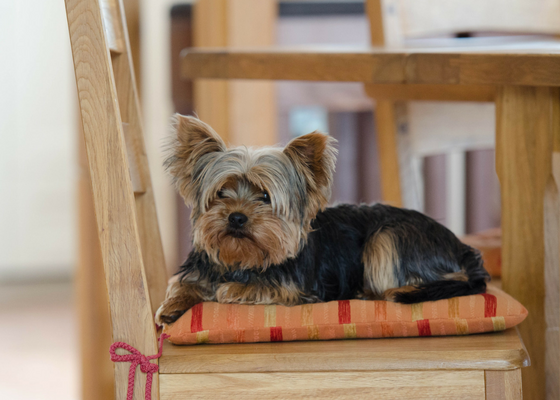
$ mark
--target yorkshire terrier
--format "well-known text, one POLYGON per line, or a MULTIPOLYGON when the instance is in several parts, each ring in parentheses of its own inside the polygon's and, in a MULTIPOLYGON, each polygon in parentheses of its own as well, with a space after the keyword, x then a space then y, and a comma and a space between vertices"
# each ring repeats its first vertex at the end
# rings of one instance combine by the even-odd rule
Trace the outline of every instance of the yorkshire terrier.
POLYGON ((454 234, 436 221, 418 212, 382 204, 368 205, 340 205, 325 209, 330 195, 336 158, 335 140, 327 135, 315 132, 294 139, 284 148, 268 147, 255 149, 243 147, 228 148, 216 132, 208 125, 194 117, 175 115, 176 138, 165 164, 185 202, 192 207, 193 249, 168 289, 166 299, 156 313, 156 321, 160 324, 171 324, 195 304, 205 301, 216 301, 221 303, 293 305, 349 299, 371 299, 410 303, 439 300, 457 296, 484 293, 489 276, 485 270, 479 252, 458 240, 454 234))

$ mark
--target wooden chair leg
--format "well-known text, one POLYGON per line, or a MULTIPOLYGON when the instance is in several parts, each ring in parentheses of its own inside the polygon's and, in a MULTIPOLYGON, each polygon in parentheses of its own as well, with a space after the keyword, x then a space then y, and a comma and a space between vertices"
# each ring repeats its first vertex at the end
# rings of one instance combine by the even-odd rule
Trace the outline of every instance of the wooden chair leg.
MULTIPOLYGON (((422 160, 415 156, 412 151, 408 129, 406 104, 402 102, 396 102, 388 100, 377 100, 375 107, 375 119, 379 153, 382 194, 383 201, 395 206, 415 209, 421 211, 423 210, 423 181, 421 171, 422 160)), ((369 93, 368 84, 365 91, 369 93)))
POLYGON ((486 400, 523 400, 523 395, 521 381, 521 369, 514 369, 516 370, 504 371, 485 371, 486 393, 486 400))
POLYGON ((378 143, 381 178, 382 195, 384 201, 395 206, 401 207, 403 205, 401 187, 398 147, 398 134, 396 122, 396 116, 395 103, 391 101, 381 100, 376 102, 375 115, 376 131, 378 143))
POLYGON ((98 236, 93 202, 92 187, 83 140, 83 135, 80 128, 79 143, 79 158, 80 170, 78 187, 79 243, 78 266, 75 280, 79 320, 81 371, 81 395, 83 400, 96 400, 101 399, 112 400, 114 396, 114 379, 113 366, 108 356, 108 349, 112 342, 111 333, 111 326, 101 250, 98 236))
POLYGON ((466 219, 466 152, 461 150, 455 150, 447 153, 446 158, 447 165, 446 166, 446 226, 457 235, 461 236, 465 235, 466 219))

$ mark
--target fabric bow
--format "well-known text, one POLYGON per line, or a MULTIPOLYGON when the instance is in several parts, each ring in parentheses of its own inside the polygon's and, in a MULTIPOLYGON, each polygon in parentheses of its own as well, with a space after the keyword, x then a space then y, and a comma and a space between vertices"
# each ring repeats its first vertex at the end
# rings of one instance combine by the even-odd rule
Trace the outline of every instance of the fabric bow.
POLYGON ((159 352, 155 355, 145 356, 136 349, 128 344, 123 342, 116 342, 111 345, 110 349, 111 361, 116 362, 132 362, 129 371, 127 396, 127 400, 132 400, 133 396, 136 368, 139 364, 142 372, 147 374, 145 392, 145 400, 151 400, 151 393, 153 374, 158 372, 159 366, 150 362, 150 360, 160 358, 162 354, 162 350, 163 340, 169 337, 169 335, 162 333, 159 339, 159 352), (120 355, 115 352, 119 348, 127 351, 131 353, 120 355))

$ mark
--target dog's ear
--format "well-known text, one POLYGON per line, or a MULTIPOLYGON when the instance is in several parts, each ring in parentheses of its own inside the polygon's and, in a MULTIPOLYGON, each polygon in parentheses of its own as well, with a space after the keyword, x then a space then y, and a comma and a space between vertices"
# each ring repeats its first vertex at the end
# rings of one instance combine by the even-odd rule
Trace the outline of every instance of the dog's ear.
POLYGON ((173 118, 175 131, 179 147, 177 150, 181 152, 180 156, 185 159, 192 159, 191 161, 199 159, 203 155, 213 152, 226 151, 226 145, 217 133, 207 124, 195 117, 175 114, 173 118))
POLYGON ((284 153, 293 163, 297 171, 305 176, 307 186, 309 195, 315 197, 320 208, 325 207, 330 196, 333 176, 335 168, 337 150, 334 146, 336 140, 328 135, 317 132, 314 132, 294 139, 284 148, 284 153))
POLYGON ((226 145, 217 133, 207 124, 195 117, 175 114, 172 121, 173 123, 174 137, 169 150, 169 154, 165 161, 164 165, 172 177, 179 191, 189 205, 194 200, 190 198, 195 195, 193 188, 193 174, 196 164, 203 157, 214 153, 218 153, 226 151, 226 145))

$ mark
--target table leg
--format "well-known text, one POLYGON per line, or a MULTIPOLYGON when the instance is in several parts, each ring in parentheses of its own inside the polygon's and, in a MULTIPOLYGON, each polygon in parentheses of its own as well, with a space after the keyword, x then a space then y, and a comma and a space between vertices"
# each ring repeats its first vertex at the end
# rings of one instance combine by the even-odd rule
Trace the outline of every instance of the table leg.
POLYGON ((503 245, 502 249, 503 273, 503 288, 523 304, 529 311, 528 317, 519 328, 531 359, 531 367, 523 369, 523 384, 526 399, 558 398, 558 359, 560 355, 558 340, 559 315, 558 290, 559 262, 558 251, 558 211, 559 206, 557 180, 560 176, 553 167, 553 157, 558 166, 560 153, 553 153, 553 144, 560 130, 558 119, 560 112, 560 102, 558 88, 509 86, 499 90, 496 101, 496 167, 501 184, 503 245))

